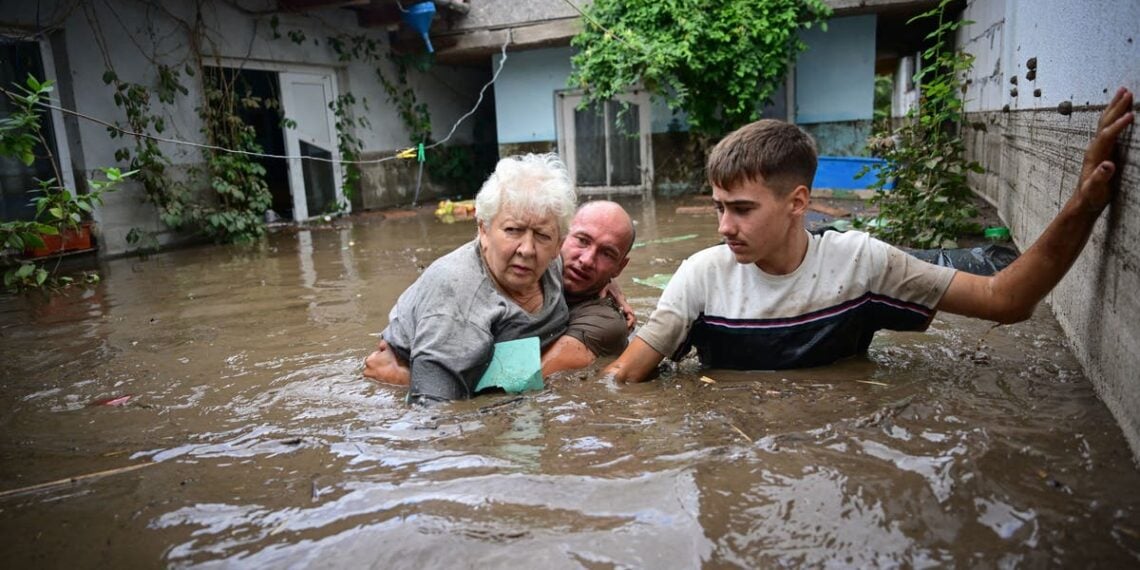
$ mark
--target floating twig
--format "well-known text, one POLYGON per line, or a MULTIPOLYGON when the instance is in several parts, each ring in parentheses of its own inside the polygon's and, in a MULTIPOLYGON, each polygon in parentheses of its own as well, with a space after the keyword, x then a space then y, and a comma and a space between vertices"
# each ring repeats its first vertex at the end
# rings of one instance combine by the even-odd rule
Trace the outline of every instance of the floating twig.
POLYGON ((148 462, 106 470, 62 479, 4 491, 0 492, 0 499, 22 494, 34 492, 60 486, 88 481, 103 477, 127 472, 158 464, 158 462, 148 462))
POLYGON ((754 443, 753 439, 751 438, 744 432, 739 428, 730 422, 728 425, 744 438, 751 444, 754 443))

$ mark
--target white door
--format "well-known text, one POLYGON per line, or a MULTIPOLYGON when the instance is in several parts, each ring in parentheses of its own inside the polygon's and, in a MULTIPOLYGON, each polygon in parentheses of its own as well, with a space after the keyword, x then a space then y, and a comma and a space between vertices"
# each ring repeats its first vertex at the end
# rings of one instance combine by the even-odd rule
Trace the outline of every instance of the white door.
POLYGON ((303 220, 329 212, 346 211, 349 206, 343 195, 340 164, 336 162, 339 158, 334 116, 330 105, 336 98, 335 86, 331 72, 281 72, 280 77, 283 115, 295 123, 293 127, 284 129, 287 154, 292 157, 309 157, 322 160, 293 158, 288 161, 290 186, 294 204, 294 219, 303 220))
POLYGON ((580 109, 583 97, 580 93, 560 92, 556 94, 560 153, 581 195, 595 194, 648 193, 652 184, 652 164, 648 94, 644 91, 635 91, 580 109))

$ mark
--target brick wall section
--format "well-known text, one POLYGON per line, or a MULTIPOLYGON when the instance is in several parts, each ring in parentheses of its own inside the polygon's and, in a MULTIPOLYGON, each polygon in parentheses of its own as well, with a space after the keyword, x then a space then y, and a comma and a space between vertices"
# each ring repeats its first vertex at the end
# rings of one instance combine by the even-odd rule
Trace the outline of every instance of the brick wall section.
MULTIPOLYGON (((1084 252, 1047 300, 1071 343, 1073 349, 1100 396, 1119 422, 1136 458, 1140 458, 1140 252, 1140 137, 1135 126, 1125 133, 1122 154, 1119 195, 1098 222, 1084 252)), ((988 173, 972 176, 972 186, 997 207, 1023 252, 1036 239, 1075 190, 1085 146, 1091 135, 1102 107, 1077 110, 1067 117, 1052 109, 1006 113, 992 112, 972 114, 969 120, 986 128, 967 132, 967 143, 973 158, 982 163, 988 173)))

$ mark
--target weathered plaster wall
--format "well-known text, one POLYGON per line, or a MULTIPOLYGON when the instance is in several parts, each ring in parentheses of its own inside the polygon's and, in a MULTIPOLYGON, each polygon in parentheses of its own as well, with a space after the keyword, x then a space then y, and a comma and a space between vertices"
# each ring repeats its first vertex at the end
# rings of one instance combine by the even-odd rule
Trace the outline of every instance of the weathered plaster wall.
POLYGON ((872 133, 872 120, 866 120, 829 122, 799 125, 815 138, 820 156, 835 156, 846 157, 867 155, 866 142, 868 138, 872 133))
MULTIPOLYGON (((115 104, 101 76, 110 62, 121 79, 153 87, 158 73, 154 61, 182 66, 190 52, 186 33, 173 18, 194 22, 193 3, 165 0, 157 10, 142 3, 94 3, 70 11, 71 2, 4 1, 3 23, 30 35, 40 32, 50 14, 66 15, 65 19, 49 22, 55 29, 50 33, 60 87, 66 105, 86 115, 124 124, 124 113, 115 104)), ((309 14, 279 14, 278 31, 301 30, 307 39, 299 45, 286 37, 274 38, 269 14, 259 16, 235 9, 233 4, 219 0, 203 2, 202 22, 208 39, 200 48, 208 66, 219 58, 222 65, 281 71, 325 70, 334 74, 340 93, 351 91, 358 100, 366 100, 370 128, 354 130, 371 156, 385 156, 409 145, 409 133, 378 81, 373 64, 340 61, 325 39, 343 32, 371 34, 386 49, 387 33, 359 28, 354 14, 347 10, 325 10, 309 14)), ((436 67, 424 73, 413 71, 408 74, 409 83, 431 111, 433 132, 438 140, 445 136, 458 118, 472 107, 480 87, 490 76, 487 68, 436 67)), ((182 236, 166 229, 151 206, 142 203, 144 194, 140 186, 132 183, 107 196, 106 205, 95 212, 102 253, 126 252, 126 235, 133 227, 153 232, 162 244, 176 241, 182 236)), ((68 121, 68 134, 77 178, 88 178, 97 167, 116 165, 114 150, 128 145, 121 140, 109 140, 104 126, 87 121, 68 121)), ((204 142, 197 110, 202 98, 198 77, 182 77, 188 93, 177 97, 171 106, 152 101, 152 110, 164 118, 167 127, 162 136, 198 143, 204 142)), ((172 161, 171 176, 179 177, 203 163, 200 149, 163 143, 160 149, 172 161)), ((472 143, 475 120, 469 119, 458 127, 451 142, 472 143)), ((378 195, 391 191, 401 198, 407 187, 377 186, 364 189, 378 195)), ((389 184, 406 180, 406 176, 390 178, 366 177, 366 182, 389 184)), ((390 62, 382 63, 389 78, 396 77, 390 62)), ((415 173, 410 161, 393 161, 415 173)))
POLYGON ((826 32, 817 28, 805 31, 800 35, 809 48, 797 58, 795 73, 795 122, 805 128, 816 138, 821 155, 844 156, 856 156, 865 154, 866 140, 871 132, 871 120, 873 113, 876 17, 871 15, 830 19, 826 32))
POLYGON ((808 47, 796 60, 795 121, 799 124, 865 120, 871 119, 873 114, 875 44, 876 16, 870 15, 831 19, 826 31, 816 28, 802 32, 801 37, 808 47))
MULTIPOLYGON (((967 95, 970 121, 985 125, 985 129, 968 131, 968 149, 988 172, 970 178, 977 191, 997 207, 1021 249, 1030 246, 1075 190, 1083 151, 1095 126, 1100 110, 1118 85, 1140 92, 1140 4, 1132 0, 1093 0, 1077 3, 1060 0, 972 0, 962 17, 977 22, 963 28, 958 42, 978 58, 967 95), (1058 113, 1057 105, 1069 100, 1078 108, 1070 117, 1058 113), (1026 79, 1028 58, 1037 58, 1037 78, 1026 79), (1014 75, 1018 77, 1016 98, 1010 92, 1014 75)), ((1140 135, 1134 125, 1123 137, 1119 195, 1097 225, 1079 260, 1047 299, 1100 396, 1118 420, 1135 456, 1140 457, 1140 338, 1140 220, 1140 135)))
MULTIPOLYGON (((557 140, 555 122, 554 91, 567 89, 567 80, 571 71, 570 58, 573 52, 570 47, 509 52, 502 71, 494 86, 497 123, 498 140, 500 144, 557 140)), ((502 57, 496 54, 491 64, 497 68, 502 57)))
POLYGON ((1079 2, 1068 0, 970 0, 962 18, 975 22, 959 30, 958 44, 976 57, 966 111, 996 110, 1007 104, 1013 109, 1056 108, 1062 101, 1070 101, 1076 106, 1100 104, 1106 100, 1105 92, 1121 85, 1134 86, 1140 75, 1137 56, 1140 52, 1140 4, 1134 0, 1090 0, 1079 2), (1035 79, 1028 79, 1028 61, 1035 57, 1037 66, 1035 79), (1010 92, 1015 86, 1018 91, 1016 97, 1010 92), (1017 77, 1017 85, 1011 83, 1011 77, 1017 77), (1035 89, 1040 89, 1040 96, 1034 96, 1035 89))

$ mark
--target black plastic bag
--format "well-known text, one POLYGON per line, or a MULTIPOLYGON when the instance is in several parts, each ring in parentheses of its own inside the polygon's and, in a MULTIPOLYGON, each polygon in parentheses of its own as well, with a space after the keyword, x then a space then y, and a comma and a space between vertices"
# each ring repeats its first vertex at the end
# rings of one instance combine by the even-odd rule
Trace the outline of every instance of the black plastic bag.
POLYGON ((1011 248, 995 244, 970 248, 914 250, 903 250, 915 257, 933 264, 949 267, 977 275, 993 275, 1013 262, 1019 255, 1017 251, 1011 248))

